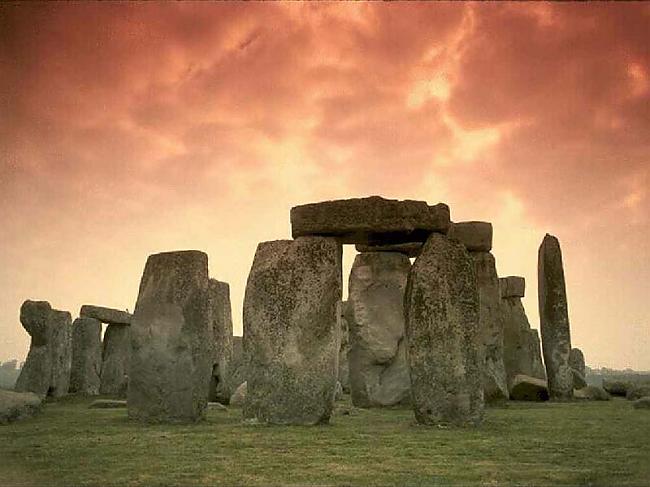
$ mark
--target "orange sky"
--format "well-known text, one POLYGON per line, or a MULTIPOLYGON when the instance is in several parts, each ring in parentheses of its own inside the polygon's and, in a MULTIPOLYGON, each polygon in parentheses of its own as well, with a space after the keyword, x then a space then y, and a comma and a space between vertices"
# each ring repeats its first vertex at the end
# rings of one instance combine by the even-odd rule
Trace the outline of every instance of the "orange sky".
MULTIPOLYGON (((167 4, 1 4, 0 13, 0 360, 25 357, 30 339, 18 321, 19 306, 26 298, 43 299, 76 315, 83 302, 133 309, 146 256, 164 250, 195 248, 209 253, 211 276, 230 282, 236 333, 241 334, 241 308, 245 283, 257 242, 290 237, 289 207, 306 202, 375 194, 449 203, 454 221, 476 219, 494 222, 494 251, 500 275, 524 275, 527 280, 526 310, 533 327, 538 327, 536 280, 537 248, 546 231, 559 237, 564 253, 573 344, 582 348, 590 365, 650 369, 650 103, 649 4, 305 4, 167 4)), ((355 250, 346 247, 345 263, 349 270, 355 250)))

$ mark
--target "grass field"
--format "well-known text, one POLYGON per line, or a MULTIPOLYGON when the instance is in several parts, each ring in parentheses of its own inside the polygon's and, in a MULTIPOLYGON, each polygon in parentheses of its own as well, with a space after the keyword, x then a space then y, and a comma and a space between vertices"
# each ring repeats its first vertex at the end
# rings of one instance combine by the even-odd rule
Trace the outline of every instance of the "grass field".
POLYGON ((484 424, 478 429, 444 429, 416 426, 410 410, 359 410, 340 403, 331 425, 319 427, 277 427, 242 425, 240 410, 210 411, 206 422, 189 426, 144 426, 127 421, 125 409, 88 409, 89 399, 72 399, 48 403, 40 416, 0 428, 0 485, 42 485, 46 486, 101 485, 421 485, 650 486, 650 411, 634 410, 626 400, 582 403, 513 403, 487 410, 484 424))

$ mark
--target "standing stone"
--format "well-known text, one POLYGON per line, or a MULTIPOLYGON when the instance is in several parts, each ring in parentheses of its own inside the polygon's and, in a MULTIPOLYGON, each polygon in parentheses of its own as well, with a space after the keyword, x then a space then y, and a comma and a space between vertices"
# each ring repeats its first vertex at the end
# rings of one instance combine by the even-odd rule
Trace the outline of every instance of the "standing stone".
POLYGON ((229 365, 232 359, 233 348, 233 327, 229 284, 215 279, 209 279, 209 293, 211 317, 211 324, 213 333, 214 349, 214 358, 210 388, 210 400, 227 403, 233 391, 229 387, 228 377, 229 371, 229 365))
POLYGON ((50 381, 49 394, 53 397, 61 397, 68 394, 70 383, 72 360, 72 318, 70 313, 66 311, 61 311, 53 309, 50 314, 49 320, 51 329, 51 337, 49 346, 51 355, 52 372, 50 381))
POLYGON ((247 378, 245 363, 245 359, 243 351, 243 336, 233 336, 232 345, 232 358, 229 367, 229 372, 227 376, 228 390, 235 391, 247 378))
POLYGON ((338 315, 339 319, 339 326, 340 340, 339 357, 338 380, 341 385, 342 391, 346 393, 350 393, 349 363, 348 356, 350 348, 349 343, 349 325, 346 317, 348 302, 346 301, 341 301, 338 315))
POLYGON ((106 395, 112 395, 120 397, 126 397, 128 381, 130 354, 130 326, 114 324, 109 324, 106 329, 103 340, 102 365, 100 387, 100 393, 106 395))
POLYGON ((100 377, 102 362, 101 322, 95 319, 80 317, 75 320, 72 327, 72 363, 69 392, 85 395, 98 395, 100 386, 100 377))
POLYGON ((583 352, 578 348, 571 348, 569 356, 569 364, 572 370, 573 376, 573 389, 581 389, 587 386, 585 375, 586 366, 583 352))
POLYGON ((401 253, 387 252, 359 253, 355 259, 350 275, 347 319, 350 329, 350 348, 349 355, 351 402, 358 407, 390 406, 406 402, 410 397, 410 381, 404 341, 404 294, 411 265, 408 257, 401 253))
POLYGON ((442 235, 432 234, 426 243, 420 256, 416 260, 409 275, 405 298, 406 333, 414 413, 418 423, 432 424, 477 425, 482 419, 484 406, 479 353, 480 340, 479 327, 479 297, 473 262, 464 247, 442 235))
POLYGON ((530 329, 529 334, 528 346, 532 360, 532 376, 538 378, 546 380, 546 370, 542 359, 541 344, 539 334, 536 329, 530 329))
POLYGON ((333 408, 335 388, 337 380, 339 348, 337 310, 341 295, 341 246, 334 238, 304 237, 291 241, 285 240, 259 243, 247 282, 244 303, 244 352, 246 359, 247 395, 243 413, 246 419, 264 423, 310 425, 328 422, 333 408))
POLYGON ((15 392, 32 392, 40 396, 46 396, 50 386, 52 375, 52 355, 48 346, 52 337, 50 317, 52 309, 49 303, 45 301, 35 301, 27 300, 22 305, 20 311, 20 320, 22 325, 31 337, 31 342, 29 352, 15 385, 15 392))
POLYGON ((131 350, 127 401, 129 418, 146 422, 195 422, 203 419, 207 406, 209 385, 213 361, 213 334, 211 330, 208 291, 208 256, 201 251, 178 251, 152 255, 148 258, 141 281, 138 298, 131 324, 131 350))
POLYGON ((571 348, 570 329, 569 325, 566 290, 561 251, 559 242, 556 237, 546 234, 539 249, 538 260, 538 281, 539 309, 542 346, 548 381, 549 396, 553 399, 571 399, 573 392, 573 376, 571 368, 568 362, 571 348))

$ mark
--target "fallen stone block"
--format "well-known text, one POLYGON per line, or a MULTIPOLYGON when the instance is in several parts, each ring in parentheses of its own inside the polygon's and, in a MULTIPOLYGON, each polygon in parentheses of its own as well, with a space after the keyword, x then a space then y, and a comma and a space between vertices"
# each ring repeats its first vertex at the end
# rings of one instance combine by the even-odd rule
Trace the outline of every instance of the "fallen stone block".
POLYGON ((613 396, 620 396, 625 397, 631 385, 629 382, 607 379, 603 379, 602 384, 603 389, 613 396))
POLYGON ((88 407, 90 409, 105 409, 126 408, 127 406, 127 401, 123 400, 99 399, 92 402, 88 407))
POLYGON ((574 390, 574 398, 579 399, 587 400, 604 401, 610 400, 611 396, 601 387, 595 386, 586 386, 582 388, 574 390))
POLYGON ((545 380, 535 378, 523 375, 516 375, 510 386, 510 399, 518 401, 545 401, 549 399, 549 395, 547 383, 545 380))
POLYGON ((646 396, 650 396, 650 384, 638 383, 632 383, 628 389, 626 395, 626 400, 636 400, 646 396))
POLYGON ((650 396, 644 396, 634 401, 633 406, 636 409, 649 409, 650 411, 650 396))

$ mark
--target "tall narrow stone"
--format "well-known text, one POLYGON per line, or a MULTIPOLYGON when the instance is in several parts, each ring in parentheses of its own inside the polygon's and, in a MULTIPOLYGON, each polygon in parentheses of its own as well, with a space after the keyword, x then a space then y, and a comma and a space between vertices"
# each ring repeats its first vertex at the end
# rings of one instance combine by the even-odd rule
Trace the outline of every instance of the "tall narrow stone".
POLYGON ((409 258, 402 253, 390 252, 373 252, 357 254, 350 274, 347 319, 350 329, 350 345, 349 358, 351 395, 353 404, 358 407, 390 406, 406 402, 410 399, 410 381, 404 346, 400 346, 404 339, 404 294, 411 265, 409 258))
POLYGON ((586 367, 584 356, 583 352, 578 348, 571 348, 569 356, 569 364, 572 370, 573 378, 573 389, 580 389, 587 386, 585 375, 586 367))
POLYGON ((232 358, 229 367, 229 372, 227 376, 228 390, 235 391, 247 378, 245 363, 245 359, 243 351, 243 341, 242 336, 233 336, 232 343, 232 358))
POLYGON ((340 342, 339 355, 338 380, 341 384, 343 392, 348 393, 350 392, 349 363, 348 356, 350 348, 349 343, 349 326, 346 315, 347 313, 348 301, 341 301, 338 315, 339 319, 339 324, 340 342))
POLYGON ((62 311, 53 309, 50 314, 51 338, 49 346, 52 359, 52 373, 50 382, 49 393, 52 397, 61 397, 68 394, 70 382, 72 361, 72 318, 70 313, 66 311, 62 311))
POLYGON ((101 372, 100 389, 101 394, 125 397, 127 392, 130 356, 130 326, 116 324, 112 324, 107 326, 103 339, 102 368, 101 372))
POLYGON ((49 346, 52 336, 50 317, 52 309, 49 303, 45 301, 35 301, 27 300, 22 305, 20 311, 20 322, 31 337, 31 342, 29 352, 15 385, 15 391, 20 392, 32 392, 40 396, 46 396, 50 386, 52 375, 52 355, 49 346))
POLYGON ((201 251, 177 251, 152 255, 148 258, 140 285, 138 298, 131 324, 131 350, 128 391, 128 414, 130 418, 145 422, 196 422, 204 418, 208 400, 208 391, 213 361, 213 335, 210 322, 208 290, 208 256, 201 251))
POLYGON ((229 387, 228 377, 229 373, 229 365, 232 360, 233 346, 233 327, 229 284, 215 279, 209 279, 209 288, 210 306, 214 345, 214 359, 210 390, 210 399, 223 403, 228 401, 234 390, 229 387))
POLYGON ((568 361, 571 348, 570 329, 568 315, 566 289, 560 245, 556 237, 546 234, 539 249, 538 260, 538 286, 540 325, 544 360, 547 374, 550 399, 571 399, 573 390, 573 375, 568 361))
POLYGON ((341 299, 341 246, 334 238, 302 237, 292 241, 263 242, 258 245, 247 283, 244 302, 244 352, 246 360, 247 395, 243 413, 245 418, 263 423, 311 425, 328 422, 333 406, 337 377, 339 345, 337 311, 338 303, 341 299))
POLYGON ((438 234, 432 234, 414 264, 409 275, 405 298, 406 332, 414 413, 418 423, 431 424, 477 425, 482 420, 484 405, 479 353, 480 340, 479 327, 479 298, 475 270, 470 256, 461 244, 438 234))
POLYGON ((95 395, 99 394, 102 359, 101 326, 101 322, 95 319, 80 317, 75 320, 72 327, 72 363, 69 392, 84 395, 95 395))

